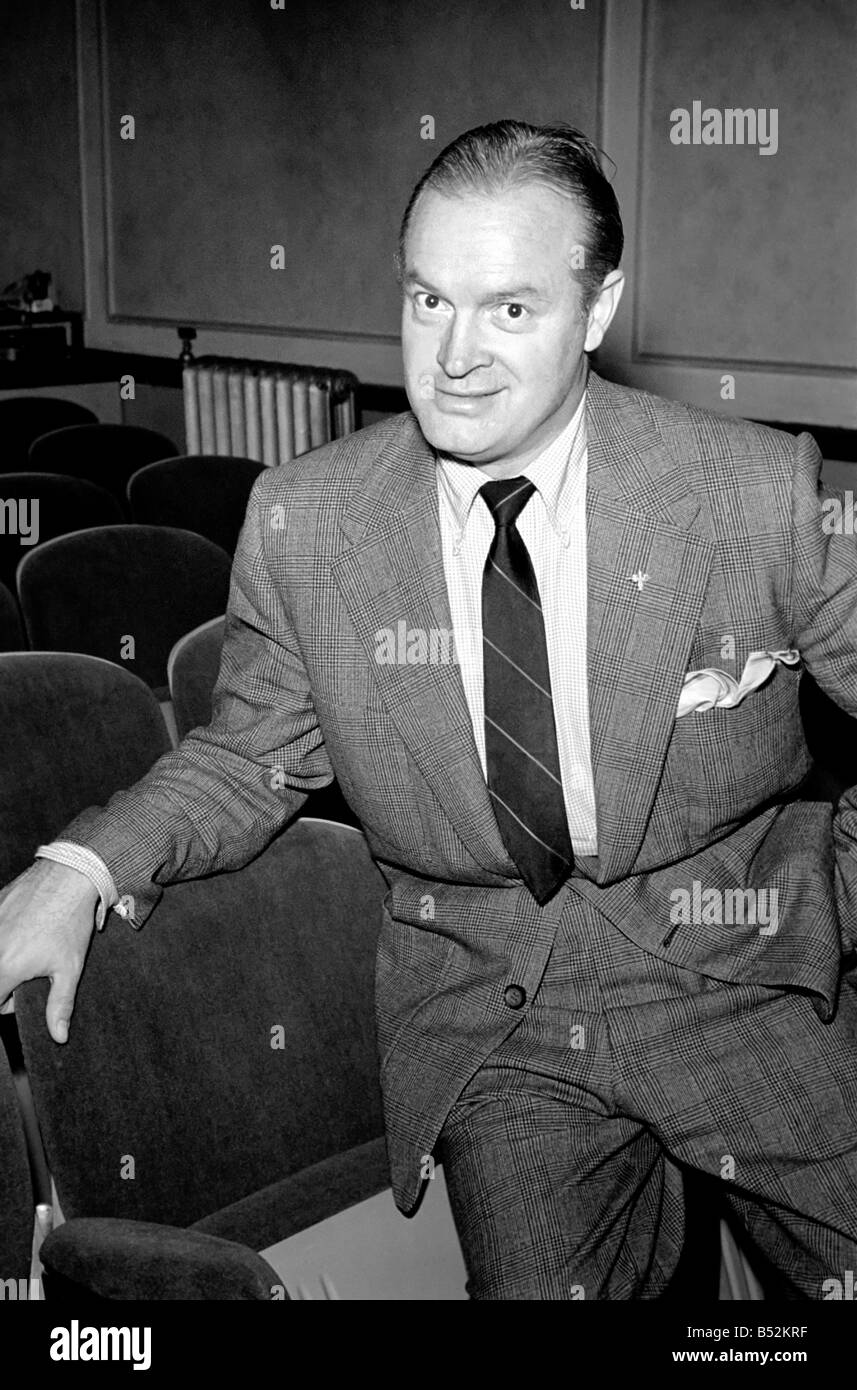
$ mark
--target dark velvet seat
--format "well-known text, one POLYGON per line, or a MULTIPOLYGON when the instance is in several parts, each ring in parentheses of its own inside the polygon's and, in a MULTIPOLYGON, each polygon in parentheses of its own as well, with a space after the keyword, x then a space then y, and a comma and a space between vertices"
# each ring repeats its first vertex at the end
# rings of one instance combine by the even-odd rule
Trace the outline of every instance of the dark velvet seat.
POLYGON ((43 1280, 46 1297, 52 1304, 63 1303, 77 1308, 118 1300, 270 1300, 279 1277, 270 1265, 247 1246, 200 1232, 150 1223, 108 1218, 80 1218, 57 1227, 40 1250, 40 1257, 46 1261, 43 1280))
POLYGON ((162 459, 142 468, 131 477, 127 486, 127 497, 132 519, 139 523, 180 527, 198 532, 222 547, 230 554, 234 553, 253 483, 265 468, 263 464, 245 458, 197 455, 162 459))
POLYGON ((20 651, 26 648, 27 643, 16 595, 4 585, 0 583, 0 652, 20 651))
POLYGON ((184 634, 176 643, 168 656, 167 675, 178 735, 181 740, 192 728, 210 723, 213 690, 218 676, 225 625, 225 617, 221 615, 184 634))
POLYGON ((89 805, 105 803, 115 791, 139 779, 170 745, 157 701, 143 683, 123 667, 90 656, 43 652, 0 653, 0 767, 0 888, 30 865, 37 845, 54 837, 79 811, 89 805))
POLYGON ((31 444, 25 466, 35 471, 67 474, 84 479, 104 488, 117 498, 124 512, 127 508, 126 491, 128 480, 141 467, 158 459, 175 456, 179 451, 173 441, 161 433, 140 426, 95 423, 72 425, 42 435, 31 444))
POLYGON ((42 435, 68 426, 99 423, 97 417, 91 410, 74 402, 54 397, 31 394, 0 399, 0 472, 15 471, 25 468, 31 444, 42 435))
POLYGON ((34 650, 86 652, 122 664, 154 689, 159 698, 168 698, 166 661, 175 642, 183 634, 226 609, 231 563, 229 556, 207 539, 184 530, 128 524, 88 529, 47 542, 24 557, 18 569, 18 590, 30 644, 34 650))
MULTIPOLYGON (((5 1048, 0 1044, 0 1269, 2 1278, 16 1280, 15 1294, 22 1290, 27 1296, 33 1234, 35 1198, 28 1159, 28 1153, 18 1096, 5 1048)), ((7 1032, 17 1042, 14 1032, 14 1015, 0 1016, 0 1034, 5 1044, 7 1032)))
POLYGON ((9 533, 8 524, 0 539, 0 581, 14 591, 16 586, 16 570, 21 559, 32 549, 50 539, 94 526, 122 524, 124 515, 117 500, 105 490, 83 480, 68 476, 30 472, 17 472, 0 476, 0 488, 5 501, 26 499, 27 505, 19 519, 19 527, 26 525, 32 537, 9 533), (38 512, 34 513, 33 502, 38 502, 38 512))
POLYGON ((302 820, 294 823, 244 870, 167 887, 160 905, 139 934, 116 921, 94 939, 66 1046, 58 1048, 44 1029, 45 982, 33 982, 17 991, 18 1021, 50 1166, 67 1222, 42 1247, 48 1297, 81 1287, 107 1297, 276 1298, 276 1278, 255 1253, 389 1187, 373 1019, 374 955, 385 883, 359 830, 322 821, 302 820), (200 1236, 238 1244, 217 1249, 200 1236))
MULTIPOLYGON (((222 617, 204 624, 181 637, 171 651, 167 665, 169 687, 178 737, 183 738, 191 729, 211 722, 212 696, 218 675, 225 622, 222 617)), ((328 786, 310 792, 301 814, 308 817, 318 817, 356 826, 356 818, 342 795, 339 785, 335 781, 328 786)))
MULTIPOLYGON (((86 804, 104 804, 116 790, 140 778, 170 745, 157 701, 141 680, 117 666, 90 656, 18 652, 0 654, 0 851, 0 889, 32 864, 35 847, 52 839, 86 804)), ((6 1049, 0 1048, 0 1273, 17 1278, 28 1276, 35 1201, 49 1200, 49 1188, 28 1082, 22 1067, 15 1015, 0 1016, 0 1032, 6 1049), (33 1175, 33 1186, 27 1168, 28 1151, 33 1175), (22 1188, 22 1152, 26 1192, 22 1188)))

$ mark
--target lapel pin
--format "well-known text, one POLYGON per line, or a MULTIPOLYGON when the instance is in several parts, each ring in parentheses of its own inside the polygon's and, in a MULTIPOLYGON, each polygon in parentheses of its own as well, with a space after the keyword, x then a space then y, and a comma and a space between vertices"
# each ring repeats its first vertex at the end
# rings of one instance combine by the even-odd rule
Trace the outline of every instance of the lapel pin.
POLYGON ((637 583, 638 591, 642 591, 644 585, 647 581, 649 577, 648 574, 639 570, 630 577, 632 582, 637 583))

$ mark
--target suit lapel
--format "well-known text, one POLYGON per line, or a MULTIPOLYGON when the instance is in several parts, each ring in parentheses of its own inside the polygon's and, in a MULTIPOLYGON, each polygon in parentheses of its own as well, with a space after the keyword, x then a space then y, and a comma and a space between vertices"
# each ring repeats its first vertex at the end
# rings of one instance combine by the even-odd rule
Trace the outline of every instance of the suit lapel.
POLYGON ((595 877, 600 884, 628 875, 640 849, 661 776, 689 656, 706 589, 714 547, 705 535, 689 529, 700 510, 700 499, 689 494, 682 460, 670 455, 639 398, 590 374, 587 397, 588 468, 587 473, 587 631, 591 753, 596 797, 599 852, 595 877))
MULTIPOLYGON (((590 371, 587 392, 587 627, 590 736, 600 854, 581 863, 582 871, 604 884, 629 873, 640 848, 660 779, 713 554, 711 541, 689 528, 699 512, 699 499, 689 494, 681 460, 672 456, 637 396, 604 382, 590 371), (641 588, 631 577, 647 574, 641 588)), ((501 840, 480 763, 457 663, 378 661, 378 633, 399 628, 449 632, 452 626, 440 540, 435 459, 412 416, 405 416, 397 433, 361 478, 340 523, 347 543, 331 570, 392 717, 406 745, 475 860, 492 873, 517 875, 501 840)))
POLYGON ((440 539, 435 459, 412 417, 406 418, 401 431, 373 463, 341 523, 349 545, 333 561, 332 572, 388 708, 407 747, 475 860, 488 870, 514 877, 517 871, 502 842, 487 791, 457 662, 425 661, 412 663, 378 662, 378 634, 387 629, 398 636, 400 622, 408 629, 449 634, 452 626, 440 539))

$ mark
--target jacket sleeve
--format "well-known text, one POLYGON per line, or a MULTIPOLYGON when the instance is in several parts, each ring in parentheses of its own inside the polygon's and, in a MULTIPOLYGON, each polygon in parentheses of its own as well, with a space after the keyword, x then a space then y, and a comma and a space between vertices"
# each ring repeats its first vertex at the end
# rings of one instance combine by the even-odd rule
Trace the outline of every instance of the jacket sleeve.
POLYGON ((134 898, 134 924, 140 926, 160 898, 162 884, 241 867, 255 857, 297 813, 310 791, 332 782, 333 772, 324 746, 296 636, 271 574, 266 547, 270 506, 266 500, 266 474, 254 485, 233 566, 220 673, 214 693, 211 724, 192 730, 177 749, 161 757, 146 776, 131 787, 114 795, 105 808, 88 808, 57 837, 87 846, 100 856, 112 874, 119 894, 134 898))

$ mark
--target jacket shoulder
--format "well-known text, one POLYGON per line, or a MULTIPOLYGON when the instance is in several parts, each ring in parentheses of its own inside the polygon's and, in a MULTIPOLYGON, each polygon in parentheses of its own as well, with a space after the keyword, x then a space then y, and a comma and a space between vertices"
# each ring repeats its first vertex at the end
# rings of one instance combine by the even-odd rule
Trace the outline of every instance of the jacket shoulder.
POLYGON ((656 438, 660 447, 691 490, 704 500, 705 509, 727 513, 735 507, 757 511, 763 497, 784 526, 789 524, 794 489, 798 476, 816 484, 822 464, 820 449, 809 434, 797 436, 785 430, 678 401, 670 400, 639 389, 599 381, 599 395, 626 442, 638 437, 656 438))
POLYGON ((796 437, 790 432, 741 417, 728 415, 683 402, 665 398, 641 389, 604 382, 607 396, 611 404, 643 415, 664 437, 666 442, 678 446, 692 442, 698 452, 711 454, 720 453, 728 457, 749 456, 793 461, 796 437))
POLYGON ((369 471, 380 454, 398 442, 405 442, 419 428, 411 412, 403 412, 336 440, 270 469, 261 475, 254 486, 254 493, 258 501, 265 505, 284 503, 307 506, 324 501, 326 507, 335 508, 358 486, 363 475, 369 471))

